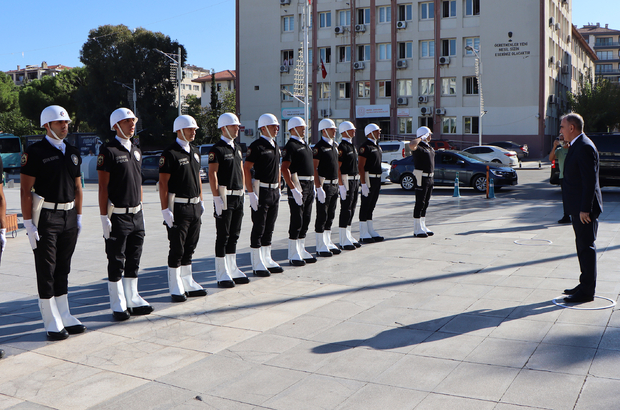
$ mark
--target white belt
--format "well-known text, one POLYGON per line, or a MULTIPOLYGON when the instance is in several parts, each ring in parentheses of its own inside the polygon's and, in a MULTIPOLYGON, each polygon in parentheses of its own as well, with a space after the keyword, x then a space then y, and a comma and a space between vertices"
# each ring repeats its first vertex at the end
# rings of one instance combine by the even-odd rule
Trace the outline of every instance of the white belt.
POLYGON ((323 184, 338 184, 338 179, 333 179, 335 180, 325 180, 324 179, 323 184))
POLYGON ((358 174, 356 175, 349 175, 349 178, 354 180, 358 180, 360 179, 360 175, 358 174))
POLYGON ((381 174, 369 174, 367 175, 371 178, 381 178, 381 174))
POLYGON ((265 188, 269 188, 274 189, 279 188, 279 183, 268 183, 260 182, 259 185, 260 187, 265 188))
POLYGON ((114 207, 112 211, 113 214, 135 214, 142 210, 142 206, 141 204, 135 207, 125 207, 117 208, 119 207, 114 207))
POLYGON ((191 204, 197 204, 200 202, 200 198, 199 197, 189 198, 184 198, 176 197, 175 195, 174 202, 174 203, 191 204))
POLYGON ((244 195, 244 191, 242 189, 238 190, 230 190, 226 189, 226 195, 229 196, 242 196, 244 195))
POLYGON ((75 204, 75 200, 67 203, 55 203, 44 201, 42 205, 42 209, 68 211, 74 208, 75 204))
POLYGON ((306 181, 314 181, 314 176, 298 176, 298 180, 303 181, 301 180, 306 181))

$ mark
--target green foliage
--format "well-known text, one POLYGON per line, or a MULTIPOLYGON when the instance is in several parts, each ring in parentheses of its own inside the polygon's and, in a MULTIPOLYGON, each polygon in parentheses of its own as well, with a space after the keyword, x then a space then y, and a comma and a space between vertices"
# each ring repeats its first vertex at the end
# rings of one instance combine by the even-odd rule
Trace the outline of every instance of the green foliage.
POLYGON ((17 107, 18 101, 18 96, 17 89, 12 80, 10 76, 0 71, 0 112, 2 113, 13 110, 17 107))
POLYGON ((571 110, 580 114, 584 118, 585 126, 585 132, 610 132, 617 128, 620 123, 620 88, 606 80, 600 79, 595 83, 587 82, 581 85, 579 90, 575 93, 569 93, 569 105, 571 110))
POLYGON ((229 90, 224 92, 222 99, 222 112, 225 112, 236 113, 236 92, 233 90, 229 90))
POLYGON ((187 114, 193 117, 196 121, 199 128, 196 132, 195 144, 199 145, 204 144, 209 142, 206 137, 207 135, 207 119, 208 109, 201 106, 201 98, 197 97, 194 95, 187 95, 185 102, 188 105, 187 114))
POLYGON ((34 134, 38 132, 38 127, 34 126, 30 120, 22 115, 19 106, 19 89, 15 86, 11 77, 0 71, 0 132, 5 132, 20 136, 34 134))

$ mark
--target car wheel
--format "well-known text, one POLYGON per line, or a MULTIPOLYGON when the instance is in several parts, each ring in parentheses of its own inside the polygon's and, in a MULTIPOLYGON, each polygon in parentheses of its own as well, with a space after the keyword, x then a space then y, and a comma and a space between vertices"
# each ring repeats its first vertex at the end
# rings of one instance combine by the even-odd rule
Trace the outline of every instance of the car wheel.
POLYGON ((486 176, 482 175, 478 175, 473 178, 472 187, 478 192, 486 192, 486 176))
POLYGON ((400 182, 401 186, 404 190, 410 191, 414 189, 416 185, 414 176, 410 174, 406 174, 401 177, 401 178, 400 182))

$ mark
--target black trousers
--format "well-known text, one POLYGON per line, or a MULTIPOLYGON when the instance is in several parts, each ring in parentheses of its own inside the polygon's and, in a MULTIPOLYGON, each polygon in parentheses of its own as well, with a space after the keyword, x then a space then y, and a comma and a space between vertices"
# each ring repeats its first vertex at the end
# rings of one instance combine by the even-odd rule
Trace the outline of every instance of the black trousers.
POLYGON ((278 212, 280 193, 279 188, 265 188, 261 187, 259 191, 259 202, 257 211, 251 210, 253 225, 250 240, 250 244, 251 248, 259 248, 262 246, 270 246, 278 212))
POLYGON ((378 200, 379 195, 381 187, 381 178, 370 178, 369 195, 366 197, 362 195, 361 198, 361 205, 359 215, 359 221, 364 222, 373 219, 373 212, 375 207, 378 200))
POLYGON ((77 212, 75 208, 68 211, 42 209, 37 228, 40 238, 34 251, 36 273, 39 298, 47 299, 68 294, 68 275, 70 271, 71 259, 76 246, 78 233, 77 222, 77 212))
MULTIPOLYGON (((560 179, 560 183, 562 194, 562 199, 564 196, 564 192, 563 194, 564 189, 564 185, 563 178, 560 179)), ((564 216, 568 216, 568 213, 566 209, 566 205, 565 205, 564 201, 562 201, 563 205, 563 214, 564 216)))
POLYGON ((591 215, 592 221, 588 224, 583 224, 580 219, 578 214, 571 215, 572 223, 576 238, 576 244, 577 254, 579 262, 581 274, 579 279, 582 291, 591 296, 595 293, 597 273, 596 247, 595 243, 598 227, 598 219, 591 215))
POLYGON ((305 238, 307 233, 312 214, 313 202, 315 197, 314 192, 314 182, 304 180, 300 182, 302 190, 302 204, 300 207, 295 201, 290 188, 288 190, 288 201, 290 210, 289 239, 295 240, 305 238))
POLYGON ((118 282, 124 276, 128 278, 137 278, 144 240, 145 232, 143 215, 142 210, 135 214, 112 214, 111 219, 112 227, 109 238, 105 242, 106 253, 108 260, 108 279, 112 282, 118 282))
POLYGON ((428 207, 429 203, 431 197, 434 184, 434 179, 431 177, 422 177, 421 183, 416 187, 415 195, 416 199, 413 214, 415 219, 427 216, 426 215, 426 211, 428 207))
POLYGON ((335 216, 339 193, 337 184, 323 184, 323 189, 325 192, 325 202, 321 204, 317 197, 316 201, 317 215, 315 222, 315 232, 320 233, 324 232, 326 230, 330 230, 335 216))
POLYGON ((347 195, 345 200, 340 199, 340 205, 339 228, 345 228, 351 225, 354 215, 358 199, 360 182, 359 180, 351 180, 351 178, 348 182, 348 188, 347 195))
POLYGON ((201 224, 202 207, 200 203, 196 204, 192 204, 174 203, 174 221, 172 229, 166 225, 170 245, 168 259, 168 266, 172 268, 176 268, 180 266, 190 265, 192 261, 192 257, 198 242, 200 234, 201 224))
POLYGON ((228 254, 235 254, 238 240, 240 235, 243 216, 244 214, 243 208, 244 200, 244 196, 235 196, 229 195, 227 198, 227 209, 222 211, 222 215, 218 216, 214 213, 216 229, 215 252, 216 257, 224 257, 228 254))

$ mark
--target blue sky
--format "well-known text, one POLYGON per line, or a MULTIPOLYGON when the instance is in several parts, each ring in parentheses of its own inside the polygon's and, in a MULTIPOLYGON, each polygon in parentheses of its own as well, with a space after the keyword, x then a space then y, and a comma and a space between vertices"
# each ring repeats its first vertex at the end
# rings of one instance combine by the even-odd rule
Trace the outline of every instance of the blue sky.
MULTIPOLYGON (((81 1, 57 0, 51 2, 36 0, 31 2, 4 1, 1 8, 3 17, 0 26, 0 72, 16 69, 17 65, 38 64, 45 60, 49 65, 60 64, 73 67, 80 65, 79 52, 88 35, 89 30, 105 24, 125 24, 130 28, 143 27, 152 31, 159 31, 184 44, 188 52, 188 63, 206 68, 213 68, 217 71, 235 68, 235 0, 186 0, 182 1, 144 0, 125 1, 109 0, 104 2, 88 0, 81 1)), ((573 23, 580 27, 589 22, 609 23, 610 28, 620 29, 620 3, 616 0, 569 0, 573 9, 573 23)), ((256 0, 240 0, 252 2, 256 0)))

